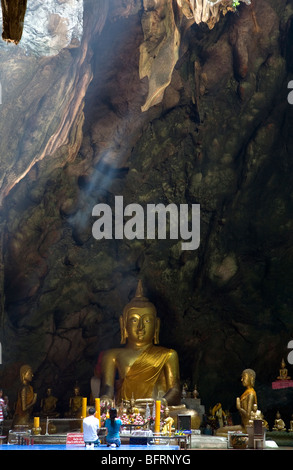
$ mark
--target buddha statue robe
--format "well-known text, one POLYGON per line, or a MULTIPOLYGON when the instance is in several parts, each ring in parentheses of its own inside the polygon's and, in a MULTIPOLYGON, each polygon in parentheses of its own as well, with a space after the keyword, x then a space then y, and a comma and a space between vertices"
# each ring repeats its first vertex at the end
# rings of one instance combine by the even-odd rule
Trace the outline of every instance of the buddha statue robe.
POLYGON ((118 395, 120 400, 129 400, 133 397, 134 399, 143 398, 154 398, 154 391, 158 382, 162 380, 162 372, 165 365, 171 357, 173 350, 158 346, 150 345, 147 349, 142 352, 132 365, 122 380, 120 390, 118 390, 118 395))

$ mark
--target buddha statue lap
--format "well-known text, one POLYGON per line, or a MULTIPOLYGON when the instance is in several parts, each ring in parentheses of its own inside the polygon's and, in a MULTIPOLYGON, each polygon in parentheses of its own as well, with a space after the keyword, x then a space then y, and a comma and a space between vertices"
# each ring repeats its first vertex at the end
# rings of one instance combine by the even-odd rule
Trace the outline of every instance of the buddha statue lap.
POLYGON ((160 400, 162 405, 169 406, 170 415, 179 413, 192 415, 196 422, 196 427, 199 427, 200 421, 197 413, 193 410, 186 410, 185 405, 181 405, 181 396, 178 355, 175 350, 166 348, 158 345, 159 337, 160 321, 155 307, 143 294, 141 281, 139 280, 135 297, 126 305, 120 318, 121 340, 122 347, 103 351, 101 366, 101 400, 112 406, 115 398, 116 405, 122 402, 129 402, 134 398, 136 406, 140 408, 156 400, 160 400))

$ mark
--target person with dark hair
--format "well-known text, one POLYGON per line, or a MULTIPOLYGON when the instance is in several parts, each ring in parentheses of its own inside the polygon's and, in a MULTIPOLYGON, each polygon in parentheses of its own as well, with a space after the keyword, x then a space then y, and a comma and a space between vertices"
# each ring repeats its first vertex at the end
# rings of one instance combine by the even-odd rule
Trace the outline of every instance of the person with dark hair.
POLYGON ((100 424, 99 419, 95 417, 95 409, 91 407, 88 411, 89 414, 90 415, 83 419, 83 429, 84 441, 86 446, 96 446, 100 445, 100 441, 97 432, 100 426, 100 424))
POLYGON ((110 417, 106 419, 105 426, 107 429, 106 442, 108 446, 115 447, 120 447, 121 444, 120 435, 119 433, 122 422, 120 418, 117 418, 117 411, 115 408, 111 408, 109 414, 110 417))

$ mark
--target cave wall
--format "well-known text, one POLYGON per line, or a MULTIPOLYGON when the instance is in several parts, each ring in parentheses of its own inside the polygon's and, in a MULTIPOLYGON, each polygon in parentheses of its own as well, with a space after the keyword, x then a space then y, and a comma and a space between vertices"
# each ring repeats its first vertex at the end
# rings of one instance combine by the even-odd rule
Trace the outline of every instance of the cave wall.
MULTIPOLYGON (((1 336, 3 361, 0 382, 13 401, 16 394, 20 364, 30 363, 34 371, 34 387, 41 397, 51 385, 62 406, 66 407, 74 385, 77 380, 84 395, 89 396, 89 384, 99 352, 120 343, 119 320, 123 307, 134 294, 138 278, 142 278, 146 294, 156 306, 161 320, 160 344, 178 350, 182 380, 189 383, 190 389, 197 383, 203 405, 211 406, 218 402, 231 409, 241 390, 240 374, 247 366, 256 370, 260 407, 265 411, 274 407, 274 397, 270 389, 292 335, 292 159, 293 146, 292 131, 293 108, 287 101, 287 85, 293 73, 292 50, 292 5, 285 1, 257 0, 253 12, 243 4, 238 12, 222 16, 212 30, 204 25, 193 24, 183 31, 179 59, 160 103, 141 112, 149 91, 147 78, 139 77, 139 48, 143 41, 140 2, 132 1, 129 9, 116 7, 112 16, 104 14, 101 28, 90 22, 92 2, 86 4, 87 32, 79 46, 62 50, 58 56, 40 61, 17 54, 12 58, 19 67, 22 59, 29 71, 19 86, 19 94, 32 103, 27 112, 27 121, 19 118, 22 126, 12 148, 9 142, 1 150, 7 154, 1 216, 2 247, 1 336), (201 243, 196 251, 182 251, 178 240, 95 240, 92 235, 94 204, 105 202, 113 206, 115 195, 123 195, 125 203, 201 204, 201 243), (49 131, 34 110, 36 102, 48 112, 53 126, 49 131), (23 86, 31 77, 43 86, 32 86, 31 94, 23 95, 23 86), (17 151, 18 161, 22 177, 18 178, 13 167, 17 151), (49 135, 56 144, 46 151, 46 143, 49 135), (48 74, 44 86, 37 74, 48 74), (66 127, 60 128, 59 110, 66 127), (44 142, 40 150, 31 147, 44 142), (59 89, 61 74, 64 87, 59 89), (64 77, 70 78, 70 88, 64 77)), ((11 136, 15 115, 7 111, 1 118, 1 136, 11 136)))

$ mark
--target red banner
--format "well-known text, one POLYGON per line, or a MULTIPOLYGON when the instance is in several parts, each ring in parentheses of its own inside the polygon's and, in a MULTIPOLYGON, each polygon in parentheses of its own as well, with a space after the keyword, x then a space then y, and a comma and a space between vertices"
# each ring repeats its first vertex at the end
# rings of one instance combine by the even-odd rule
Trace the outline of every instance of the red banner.
POLYGON ((280 389, 293 387, 293 380, 280 380, 272 382, 272 389, 280 389))
POLYGON ((67 436, 66 441, 66 445, 74 445, 83 446, 85 445, 83 437, 83 433, 68 433, 67 436))

